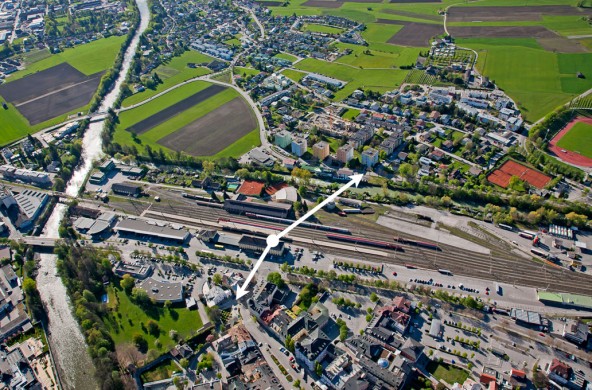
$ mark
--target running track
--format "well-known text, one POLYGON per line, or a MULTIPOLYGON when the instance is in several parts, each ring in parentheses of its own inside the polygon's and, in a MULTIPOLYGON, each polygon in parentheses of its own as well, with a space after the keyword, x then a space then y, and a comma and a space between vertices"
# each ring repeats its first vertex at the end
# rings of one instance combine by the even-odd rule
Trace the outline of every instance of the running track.
POLYGON ((555 154, 558 158, 566 162, 582 167, 592 167, 592 159, 575 152, 568 150, 564 153, 562 148, 557 146, 557 142, 568 132, 571 130, 574 125, 578 122, 583 122, 592 125, 592 118, 581 118, 581 117, 572 121, 565 126, 551 141, 549 146, 549 150, 555 154))

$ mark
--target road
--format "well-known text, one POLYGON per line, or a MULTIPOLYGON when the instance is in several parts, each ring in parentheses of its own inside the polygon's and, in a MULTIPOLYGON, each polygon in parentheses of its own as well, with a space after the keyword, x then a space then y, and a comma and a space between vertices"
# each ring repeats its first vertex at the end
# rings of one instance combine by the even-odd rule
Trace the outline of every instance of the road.
POLYGON ((303 369, 298 373, 292 368, 288 357, 279 351, 284 346, 264 331, 259 323, 252 320, 251 315, 247 308, 242 305, 239 305, 241 315, 243 319, 243 324, 257 343, 263 343, 263 345, 260 349, 271 367, 286 389, 292 389, 293 386, 287 381, 285 376, 281 372, 271 357, 271 351, 275 352, 273 354, 295 380, 298 378, 305 387, 308 383, 312 389, 312 380, 310 376, 307 376, 308 381, 306 383, 303 378, 303 369))

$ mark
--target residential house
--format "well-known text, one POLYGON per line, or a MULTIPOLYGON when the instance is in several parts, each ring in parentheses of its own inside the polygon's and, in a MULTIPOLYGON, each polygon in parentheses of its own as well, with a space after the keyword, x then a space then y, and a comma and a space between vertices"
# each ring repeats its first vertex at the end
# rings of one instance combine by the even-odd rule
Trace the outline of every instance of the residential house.
POLYGON ((354 156, 354 149, 351 144, 346 144, 338 148, 337 153, 337 160, 345 164, 349 162, 354 156))
POLYGON ((299 157, 303 156, 307 151, 307 140, 304 138, 296 138, 292 140, 291 149, 292 153, 299 157))
POLYGON ((320 161, 322 161, 327 157, 329 156, 330 152, 330 148, 329 143, 328 143, 324 141, 320 141, 314 145, 312 149, 313 151, 313 156, 320 161))
POLYGON ((362 164, 368 168, 371 168, 378 162, 379 158, 379 151, 373 148, 368 148, 362 152, 362 164))

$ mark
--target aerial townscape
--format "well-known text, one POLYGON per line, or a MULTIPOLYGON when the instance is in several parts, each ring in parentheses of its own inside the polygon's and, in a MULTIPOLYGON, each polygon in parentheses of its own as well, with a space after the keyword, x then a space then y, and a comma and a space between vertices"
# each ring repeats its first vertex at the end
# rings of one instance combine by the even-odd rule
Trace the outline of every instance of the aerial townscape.
POLYGON ((0 0, 0 389, 81 390, 139 389, 294 390, 399 390, 592 389, 592 0, 0 0))

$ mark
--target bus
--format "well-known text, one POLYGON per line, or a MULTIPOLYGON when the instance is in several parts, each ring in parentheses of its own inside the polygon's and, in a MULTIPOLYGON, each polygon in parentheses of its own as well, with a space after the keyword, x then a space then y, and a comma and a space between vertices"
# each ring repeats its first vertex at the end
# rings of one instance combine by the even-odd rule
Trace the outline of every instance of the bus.
POLYGON ((509 225, 503 224, 499 223, 501 224, 498 224, 498 227, 505 230, 512 231, 515 229, 513 227, 509 225))
POLYGON ((548 259, 549 255, 548 253, 541 251, 537 249, 531 249, 531 253, 532 253, 538 256, 543 258, 548 259))
POLYGON ((214 244, 215 248, 220 249, 224 249, 224 246, 220 244, 215 244, 215 246, 214 244))
POLYGON ((452 276, 453 274, 450 270, 444 269, 438 269, 438 273, 439 272, 442 274, 452 276))

